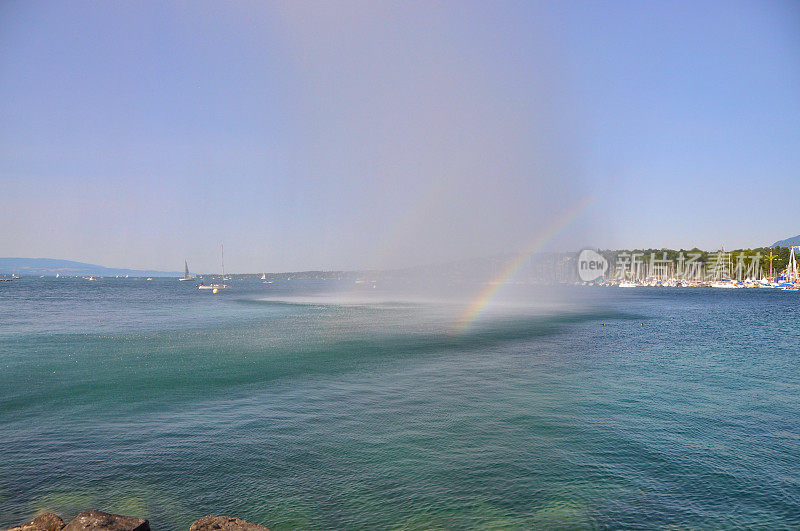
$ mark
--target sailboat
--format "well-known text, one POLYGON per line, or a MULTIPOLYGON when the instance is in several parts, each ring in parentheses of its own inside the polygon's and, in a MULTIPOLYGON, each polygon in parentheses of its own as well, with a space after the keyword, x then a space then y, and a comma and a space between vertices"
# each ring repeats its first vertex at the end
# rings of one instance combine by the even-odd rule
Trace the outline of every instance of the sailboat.
POLYGON ((267 280, 266 274, 264 273, 262 273, 261 280, 263 281, 267 280))
POLYGON ((226 279, 224 269, 224 245, 221 244, 221 253, 222 275, 222 281, 219 283, 214 283, 207 285, 202 282, 198 285, 198 289, 203 290, 212 290, 215 292, 218 290, 225 289, 228 287, 224 282, 226 279))
POLYGON ((194 279, 190 276, 188 268, 188 264, 186 260, 185 261, 185 269, 184 276, 178 279, 180 281, 189 281, 194 279))
POLYGON ((800 246, 790 246, 790 254, 786 269, 783 274, 783 282, 779 283, 777 287, 783 290, 788 290, 797 291, 800 287, 800 272, 797 265, 795 249, 800 249, 800 246))
POLYGON ((623 278, 618 285, 619 288, 634 288, 640 285, 636 282, 636 276, 634 268, 636 260, 631 260, 630 273, 630 280, 625 279, 623 278))
POLYGON ((717 267, 716 272, 717 278, 710 283, 710 287, 720 289, 731 289, 738 288, 739 286, 736 281, 728 277, 732 271, 730 260, 730 254, 725 252, 723 246, 720 256, 728 256, 727 261, 723 261, 718 257, 716 264, 717 267))

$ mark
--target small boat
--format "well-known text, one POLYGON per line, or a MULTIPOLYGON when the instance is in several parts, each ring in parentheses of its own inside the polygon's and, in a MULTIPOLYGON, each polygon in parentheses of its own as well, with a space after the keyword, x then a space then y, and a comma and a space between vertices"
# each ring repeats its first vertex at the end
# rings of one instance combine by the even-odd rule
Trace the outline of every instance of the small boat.
POLYGON ((224 270, 224 245, 221 244, 221 258, 222 272, 221 279, 220 283, 213 283, 208 285, 204 284, 202 278, 200 283, 197 287, 201 290, 212 290, 213 293, 215 293, 219 290, 226 289, 228 286, 224 282, 226 278, 224 270))
POLYGON ((638 284, 634 282, 628 281, 621 281, 618 286, 618 287, 623 288, 634 288, 638 286, 638 284))
POLYGON ((217 290, 226 289, 228 286, 222 282, 218 283, 205 284, 202 280, 201 283, 197 286, 199 290, 217 290))
POLYGON ((93 276, 89 276, 87 277, 82 277, 86 280, 92 281, 96 281, 97 279, 93 276))
POLYGON ((185 269, 184 276, 178 279, 180 281, 189 281, 194 280, 192 276, 191 277, 188 268, 188 264, 186 260, 185 261, 185 269))
POLYGON ((267 279, 266 274, 264 273, 262 273, 261 279, 262 281, 266 281, 267 279))

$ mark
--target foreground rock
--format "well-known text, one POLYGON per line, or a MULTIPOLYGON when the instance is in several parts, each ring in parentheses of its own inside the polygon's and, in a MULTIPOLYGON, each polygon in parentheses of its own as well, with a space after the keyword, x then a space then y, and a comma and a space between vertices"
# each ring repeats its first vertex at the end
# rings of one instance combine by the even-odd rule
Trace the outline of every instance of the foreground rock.
POLYGON ((95 510, 92 510, 81 513, 64 528, 63 531, 95 530, 112 531, 150 531, 149 523, 146 519, 133 517, 116 515, 95 510))
MULTIPOLYGON (((56 515, 52 513, 47 513, 37 516, 33 521, 5 530, 8 531, 83 531, 87 530, 100 531, 150 531, 149 523, 146 519, 112 514, 94 510, 82 512, 67 525, 56 515)), ((267 527, 251 523, 236 517, 208 515, 194 522, 190 527, 190 531, 270 531, 267 527)))
POLYGON ((38 516, 30 522, 11 528, 7 531, 59 531, 64 527, 64 523, 62 519, 53 513, 45 513, 38 516))
POLYGON ((225 516, 216 516, 210 515, 199 519, 190 526, 190 531, 269 531, 267 527, 260 525, 251 523, 238 518, 225 516))

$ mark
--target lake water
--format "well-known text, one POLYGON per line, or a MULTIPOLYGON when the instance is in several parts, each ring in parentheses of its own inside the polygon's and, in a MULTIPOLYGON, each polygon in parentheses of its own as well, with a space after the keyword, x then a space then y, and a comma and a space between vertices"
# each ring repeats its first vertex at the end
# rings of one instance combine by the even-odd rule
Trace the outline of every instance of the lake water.
POLYGON ((216 296, 172 279, 136 280, 22 279, 0 285, 0 527, 19 523, 46 509, 68 518, 89 507, 149 518, 153 529, 184 529, 203 514, 230 514, 274 528, 325 528, 740 527, 783 528, 800 526, 800 293, 769 290, 567 288, 540 296, 534 292, 487 313, 466 329, 458 329, 459 304, 366 289, 342 297, 345 281, 232 281, 232 288, 216 296))

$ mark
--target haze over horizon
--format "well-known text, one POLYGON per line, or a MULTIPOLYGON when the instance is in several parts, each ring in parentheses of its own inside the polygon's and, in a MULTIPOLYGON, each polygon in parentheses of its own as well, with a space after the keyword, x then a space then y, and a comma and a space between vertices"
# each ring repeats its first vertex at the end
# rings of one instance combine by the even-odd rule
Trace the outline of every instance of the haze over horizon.
POLYGON ((82 2, 8 2, 0 5, 0 256, 56 258, 138 269, 178 270, 187 258, 193 271, 217 271, 220 241, 226 243, 226 269, 237 272, 390 268, 537 249, 664 247, 709 249, 760 246, 800 233, 791 223, 800 163, 800 5, 793 2, 557 3, 403 3, 349 2, 101 4, 82 2))

